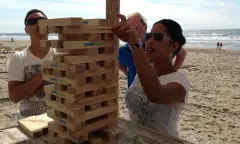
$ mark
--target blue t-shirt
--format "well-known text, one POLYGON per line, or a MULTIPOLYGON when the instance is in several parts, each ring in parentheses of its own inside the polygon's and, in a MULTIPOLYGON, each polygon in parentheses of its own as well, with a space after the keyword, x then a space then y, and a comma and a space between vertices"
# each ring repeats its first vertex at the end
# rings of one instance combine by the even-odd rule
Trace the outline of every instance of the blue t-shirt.
MULTIPOLYGON (((119 63, 127 67, 128 69, 128 89, 134 80, 136 74, 136 70, 132 54, 132 51, 130 49, 128 44, 127 44, 123 45, 123 46, 119 48, 118 55, 118 57, 119 63)), ((144 43, 143 46, 144 48, 144 43)))

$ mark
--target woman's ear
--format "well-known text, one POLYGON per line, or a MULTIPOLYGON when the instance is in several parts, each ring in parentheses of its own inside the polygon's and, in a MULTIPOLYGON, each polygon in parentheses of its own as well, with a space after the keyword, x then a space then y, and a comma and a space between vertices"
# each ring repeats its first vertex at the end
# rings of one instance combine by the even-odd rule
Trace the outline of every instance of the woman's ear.
POLYGON ((174 42, 172 45, 171 49, 172 53, 173 53, 178 50, 178 49, 180 46, 181 45, 177 42, 174 42))

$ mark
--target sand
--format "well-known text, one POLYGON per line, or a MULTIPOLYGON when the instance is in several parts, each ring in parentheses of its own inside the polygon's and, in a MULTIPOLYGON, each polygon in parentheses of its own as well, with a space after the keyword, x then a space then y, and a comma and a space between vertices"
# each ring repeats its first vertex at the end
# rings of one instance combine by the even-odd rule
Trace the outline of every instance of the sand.
MULTIPOLYGON (((240 85, 240 51, 232 51, 209 49, 192 49, 187 49, 188 53, 183 67, 178 71, 180 71, 188 75, 191 83, 191 91, 189 96, 188 103, 182 112, 180 118, 178 125, 181 137, 194 143, 205 144, 212 144, 227 143, 236 144, 240 143, 240 91, 239 93, 240 85)), ((7 93, 7 64, 2 64, 0 59, 0 125, 0 129, 10 127, 16 125, 16 119, 17 105, 9 101, 7 93)), ((124 97, 125 92, 127 89, 127 79, 120 71, 119 78, 120 76, 119 103, 119 115, 124 118, 128 119, 127 110, 125 106, 124 97)), ((28 42, 8 42, 4 42, 4 46, 9 47, 16 47, 27 46, 28 42)))

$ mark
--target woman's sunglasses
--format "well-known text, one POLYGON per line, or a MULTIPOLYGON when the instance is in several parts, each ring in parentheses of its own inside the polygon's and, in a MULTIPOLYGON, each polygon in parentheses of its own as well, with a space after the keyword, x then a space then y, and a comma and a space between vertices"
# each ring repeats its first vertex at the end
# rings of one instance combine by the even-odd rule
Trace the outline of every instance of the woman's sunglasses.
POLYGON ((44 19, 48 19, 44 17, 39 17, 41 18, 31 18, 26 20, 26 25, 33 25, 37 24, 38 20, 44 19))
POLYGON ((145 36, 145 42, 146 42, 152 37, 155 39, 153 40, 160 41, 161 41, 165 38, 173 42, 175 42, 173 40, 165 36, 161 33, 147 33, 145 36))

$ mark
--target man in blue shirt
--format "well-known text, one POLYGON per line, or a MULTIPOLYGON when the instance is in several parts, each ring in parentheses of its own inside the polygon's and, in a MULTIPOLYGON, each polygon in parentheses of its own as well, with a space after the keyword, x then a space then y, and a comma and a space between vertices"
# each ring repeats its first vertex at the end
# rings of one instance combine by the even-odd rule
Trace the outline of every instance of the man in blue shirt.
MULTIPOLYGON (((119 69, 127 76, 128 80, 128 89, 134 80, 136 74, 136 70, 134 62, 132 55, 132 53, 128 45, 129 44, 126 44, 119 48, 118 58, 119 62, 119 69)), ((144 43, 144 39, 147 29, 147 25, 146 20, 140 13, 136 12, 128 16, 128 22, 131 26, 136 32, 138 39, 141 39, 144 43)))

